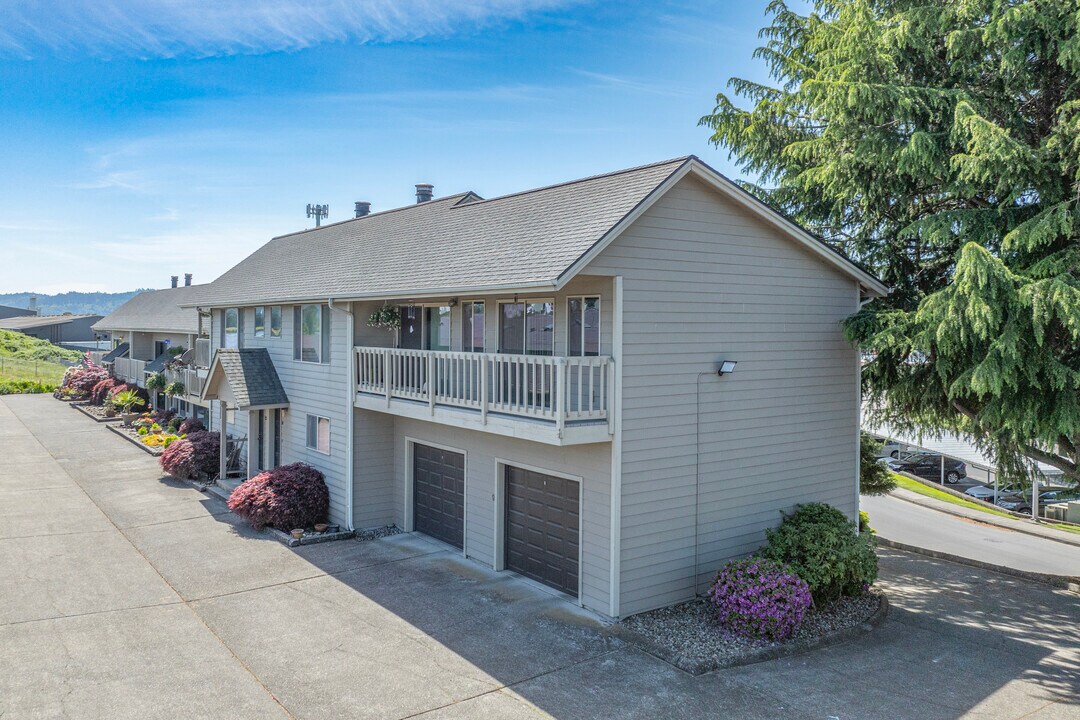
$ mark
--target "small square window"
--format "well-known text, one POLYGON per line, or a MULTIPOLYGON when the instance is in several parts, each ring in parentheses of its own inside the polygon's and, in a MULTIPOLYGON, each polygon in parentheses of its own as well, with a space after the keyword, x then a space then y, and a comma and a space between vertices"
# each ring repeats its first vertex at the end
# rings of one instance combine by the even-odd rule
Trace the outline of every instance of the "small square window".
POLYGON ((330 421, 328 418, 312 415, 307 415, 307 447, 328 455, 330 454, 330 421))

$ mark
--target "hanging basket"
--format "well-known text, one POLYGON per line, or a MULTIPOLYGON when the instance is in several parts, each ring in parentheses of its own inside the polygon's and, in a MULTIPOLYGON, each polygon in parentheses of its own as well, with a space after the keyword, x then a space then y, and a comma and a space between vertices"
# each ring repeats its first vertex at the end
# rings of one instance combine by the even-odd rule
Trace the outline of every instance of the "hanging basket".
POLYGON ((370 327, 382 328, 391 331, 398 329, 401 325, 401 316, 398 308, 390 305, 385 305, 378 310, 374 312, 369 316, 368 323, 370 327))

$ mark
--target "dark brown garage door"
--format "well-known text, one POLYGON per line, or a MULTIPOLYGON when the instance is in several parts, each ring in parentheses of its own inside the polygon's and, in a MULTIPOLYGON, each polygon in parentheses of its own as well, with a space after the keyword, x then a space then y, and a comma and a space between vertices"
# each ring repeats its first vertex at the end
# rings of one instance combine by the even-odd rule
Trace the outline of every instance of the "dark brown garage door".
POLYGON ((413 522, 415 530, 431 536, 459 548, 463 548, 464 506, 464 454, 415 443, 413 449, 414 464, 413 469, 413 522))
POLYGON ((578 595, 579 573, 579 490, 577 482, 513 467, 506 467, 505 562, 507 568, 574 596, 578 595))

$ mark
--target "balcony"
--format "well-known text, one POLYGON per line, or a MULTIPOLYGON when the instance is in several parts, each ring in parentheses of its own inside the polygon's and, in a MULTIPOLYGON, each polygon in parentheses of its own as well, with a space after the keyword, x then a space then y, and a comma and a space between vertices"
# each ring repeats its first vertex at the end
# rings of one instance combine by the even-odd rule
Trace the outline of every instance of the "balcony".
POLYGON ((184 385, 184 394, 181 398, 187 401, 202 404, 200 397, 206 381, 207 371, 190 368, 166 368, 165 375, 167 383, 179 382, 184 385))
POLYGON ((611 437, 611 394, 614 361, 608 357, 561 357, 356 347, 355 406, 366 409, 558 445, 567 445, 609 441, 611 437))
POLYGON ((146 361, 129 358, 117 358, 114 362, 113 368, 115 376, 130 384, 135 384, 141 387, 145 386, 145 371, 146 361))

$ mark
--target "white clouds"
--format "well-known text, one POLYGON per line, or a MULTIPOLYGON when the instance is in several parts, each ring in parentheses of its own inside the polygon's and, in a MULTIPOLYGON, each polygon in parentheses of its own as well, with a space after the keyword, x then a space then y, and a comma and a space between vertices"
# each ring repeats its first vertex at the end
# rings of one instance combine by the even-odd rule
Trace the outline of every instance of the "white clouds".
POLYGON ((386 42, 443 36, 566 6, 574 0, 259 0, 201 0, 193 2, 178 0, 66 0, 62 2, 6 2, 0 6, 0 53, 29 58, 53 52, 111 57, 197 57, 299 50, 327 42, 386 42))

